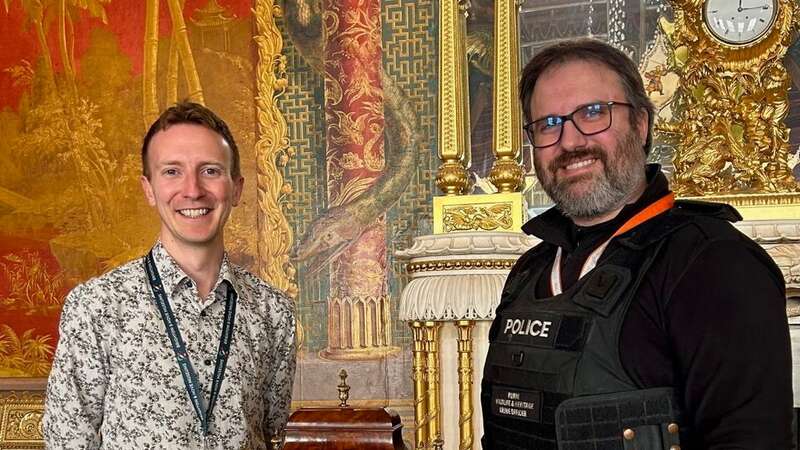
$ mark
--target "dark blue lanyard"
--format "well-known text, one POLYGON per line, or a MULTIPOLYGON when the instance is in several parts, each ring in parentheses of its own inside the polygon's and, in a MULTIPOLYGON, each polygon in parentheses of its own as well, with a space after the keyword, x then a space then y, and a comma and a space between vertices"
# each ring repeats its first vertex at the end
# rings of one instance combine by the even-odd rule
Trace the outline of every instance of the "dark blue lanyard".
POLYGON ((207 435, 211 415, 218 396, 225 372, 233 331, 236 309, 237 295, 230 283, 225 280, 227 288, 226 306, 221 337, 217 355, 210 397, 207 409, 203 408, 199 383, 195 372, 189 358, 174 315, 172 311, 153 257, 152 250, 146 256, 145 268, 155 300, 164 324, 183 377, 183 381, 196 413, 201 422, 203 434, 207 435))

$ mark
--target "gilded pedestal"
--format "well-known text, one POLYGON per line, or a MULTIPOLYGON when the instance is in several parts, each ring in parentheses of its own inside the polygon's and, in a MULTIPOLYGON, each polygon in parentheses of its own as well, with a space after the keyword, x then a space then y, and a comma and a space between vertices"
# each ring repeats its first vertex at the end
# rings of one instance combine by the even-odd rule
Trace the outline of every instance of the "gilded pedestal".
POLYGON ((406 267, 412 278, 401 295, 399 310, 400 319, 409 322, 414 336, 413 369, 415 392, 415 449, 434 449, 436 440, 441 438, 445 450, 479 449, 482 430, 479 387, 488 346, 488 332, 507 274, 518 257, 537 242, 534 238, 517 233, 485 232, 458 232, 417 237, 412 248, 396 253, 398 257, 408 261, 406 267))

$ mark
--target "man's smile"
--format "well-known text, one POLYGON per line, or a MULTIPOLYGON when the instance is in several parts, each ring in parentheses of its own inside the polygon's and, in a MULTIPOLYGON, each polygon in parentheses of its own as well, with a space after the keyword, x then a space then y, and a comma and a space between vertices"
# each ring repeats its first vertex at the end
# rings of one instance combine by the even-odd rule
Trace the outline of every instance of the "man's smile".
POLYGON ((209 213, 212 209, 208 208, 194 208, 192 209, 180 209, 176 211, 180 214, 185 217, 192 218, 197 218, 205 215, 209 213))
POLYGON ((595 163, 598 159, 598 158, 591 156, 579 160, 571 163, 563 167, 565 170, 570 171, 579 169, 587 167, 595 163))

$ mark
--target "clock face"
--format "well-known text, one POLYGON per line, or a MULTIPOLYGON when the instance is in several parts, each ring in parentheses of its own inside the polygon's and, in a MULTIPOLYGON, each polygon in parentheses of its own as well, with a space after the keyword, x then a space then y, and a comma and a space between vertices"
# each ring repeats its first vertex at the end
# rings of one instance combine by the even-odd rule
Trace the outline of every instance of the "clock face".
POLYGON ((703 18, 708 29, 715 38, 725 43, 733 45, 744 45, 752 43, 766 34, 771 29, 777 15, 778 0, 706 0, 704 5, 703 18))

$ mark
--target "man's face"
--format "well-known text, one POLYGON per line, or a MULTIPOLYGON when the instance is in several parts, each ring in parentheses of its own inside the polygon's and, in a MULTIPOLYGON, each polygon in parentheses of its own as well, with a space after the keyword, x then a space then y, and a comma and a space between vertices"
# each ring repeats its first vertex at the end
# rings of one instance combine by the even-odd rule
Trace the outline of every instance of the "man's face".
MULTIPOLYGON (((591 219, 611 212, 638 198, 646 184, 644 174, 645 156, 643 148, 648 129, 646 114, 641 112, 637 127, 630 127, 630 114, 638 114, 632 108, 618 105, 612 108, 612 123, 609 129, 598 134, 586 136, 576 129, 572 120, 564 123, 560 141, 553 146, 534 149, 534 163, 537 176, 543 188, 564 214, 574 219, 591 219)), ((531 100, 531 111, 533 120, 552 115, 566 115, 587 104, 612 101, 627 102, 618 75, 602 64, 586 61, 571 61, 550 68, 543 73, 537 81, 531 100)))
POLYGON ((232 207, 239 204, 244 178, 234 180, 231 175, 232 153, 228 145, 220 135, 204 126, 193 124, 177 124, 155 134, 149 144, 147 160, 151 179, 142 176, 141 181, 149 205, 156 207, 161 219, 161 240, 168 246, 213 247, 223 245, 223 228, 229 216, 232 207))

